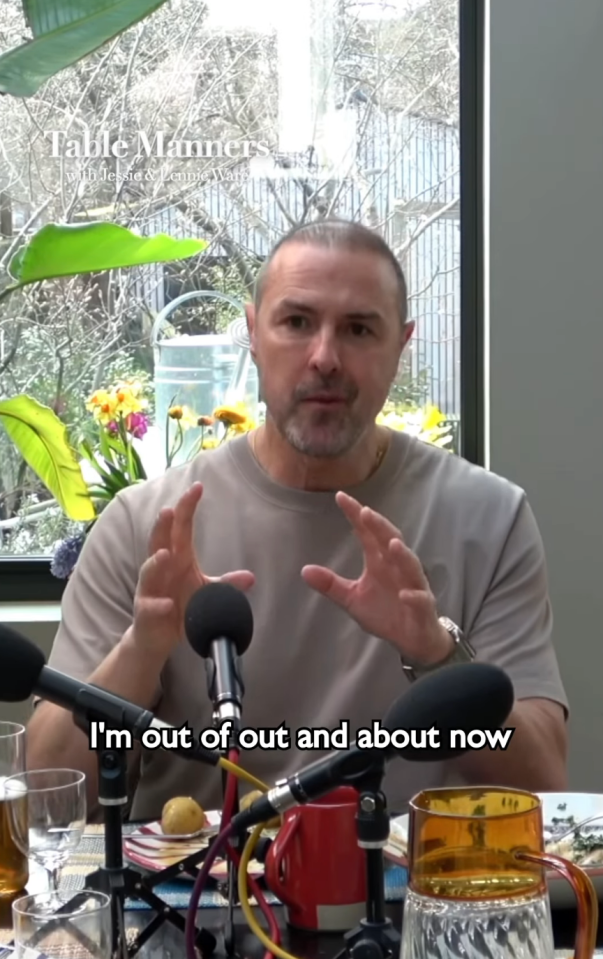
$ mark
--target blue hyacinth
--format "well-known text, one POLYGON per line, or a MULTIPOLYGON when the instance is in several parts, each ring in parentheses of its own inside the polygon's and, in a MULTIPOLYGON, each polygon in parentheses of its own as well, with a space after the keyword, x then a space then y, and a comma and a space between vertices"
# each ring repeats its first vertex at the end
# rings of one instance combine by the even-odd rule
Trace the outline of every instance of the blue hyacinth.
POLYGON ((51 572, 55 577, 65 579, 70 575, 74 568, 81 552, 85 539, 85 534, 78 534, 62 541, 57 548, 54 554, 51 565, 51 572))

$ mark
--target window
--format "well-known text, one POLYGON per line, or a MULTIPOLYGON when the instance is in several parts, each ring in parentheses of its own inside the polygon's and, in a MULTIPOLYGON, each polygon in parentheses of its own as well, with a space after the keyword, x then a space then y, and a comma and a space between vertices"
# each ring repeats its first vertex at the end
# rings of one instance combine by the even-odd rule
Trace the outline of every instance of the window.
MULTIPOLYGON (((404 355, 391 403, 420 412, 436 406, 451 437, 450 448, 479 463, 481 455, 481 126, 481 21, 479 0, 302 0, 290 5, 277 0, 172 0, 138 25, 55 77, 29 98, 0 97, 0 290, 11 255, 44 224, 108 221, 147 236, 159 233, 208 241, 203 253, 180 260, 45 281, 0 301, 0 400, 27 393, 56 412, 71 438, 87 436, 92 424, 87 397, 121 378, 135 378, 147 389, 151 426, 137 446, 149 469, 164 468, 166 410, 181 400, 186 378, 203 379, 216 406, 239 370, 251 397, 255 388, 244 348, 237 344, 241 306, 271 245, 294 223, 330 213, 359 220, 379 231, 394 249, 406 274, 416 331, 404 355)), ((0 428, 0 600, 46 600, 60 597, 65 583, 49 571, 56 543, 82 530, 60 508, 14 446, 6 430, 0 428)), ((18 46, 26 32, 19 0, 5 0, 0 9, 3 48, 18 46)))

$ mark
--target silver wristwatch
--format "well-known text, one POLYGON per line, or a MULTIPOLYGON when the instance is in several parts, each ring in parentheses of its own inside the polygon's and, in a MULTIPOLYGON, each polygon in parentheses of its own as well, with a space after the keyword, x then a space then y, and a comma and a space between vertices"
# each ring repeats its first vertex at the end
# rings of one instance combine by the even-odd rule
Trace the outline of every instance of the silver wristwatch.
POLYGON ((476 655, 475 651, 458 626, 446 616, 440 616, 439 621, 449 633, 454 642, 453 648, 446 658, 435 663, 428 664, 412 662, 401 657, 402 668, 410 681, 414 681, 422 675, 435 671, 443 666, 455 663, 467 663, 473 661, 476 655))

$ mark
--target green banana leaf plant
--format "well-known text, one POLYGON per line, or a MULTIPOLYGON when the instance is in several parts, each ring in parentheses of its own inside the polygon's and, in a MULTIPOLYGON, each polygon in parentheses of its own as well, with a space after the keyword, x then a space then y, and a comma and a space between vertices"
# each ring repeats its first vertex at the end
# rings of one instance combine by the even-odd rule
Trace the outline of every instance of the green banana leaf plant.
MULTIPOLYGON (((133 267, 154 262, 165 262, 184 259, 199 254, 208 246, 206 241, 191 239, 175 239, 164 234, 144 238, 116 224, 102 222, 80 225, 47 225, 37 232, 27 244, 16 252, 9 265, 10 283, 0 294, 0 300, 26 285, 49 279, 119 268, 133 267)), ((70 443, 65 426, 52 409, 41 404, 25 393, 0 402, 0 419, 17 449, 69 518, 76 521, 91 521, 96 514, 93 496, 84 478, 76 451, 70 443)))
MULTIPOLYGON (((0 54, 0 94, 26 98, 34 95, 47 80, 85 57, 159 9, 168 0, 22 0, 24 16, 32 36, 21 45, 0 54)), ((80 225, 45 225, 13 257, 9 266, 9 283, 0 292, 0 301, 27 285, 48 279, 183 259, 199 254, 208 244, 192 239, 177 240, 162 234, 151 237, 141 237, 116 224, 102 222, 80 225)), ((28 464, 55 498, 68 517, 77 521, 93 520, 95 507, 81 470, 77 454, 70 444, 64 424, 50 408, 24 394, 0 401, 0 418, 12 441, 28 464)))
POLYGON ((10 438, 28 464, 55 498, 69 518, 78 521, 89 521, 95 518, 96 511, 76 455, 69 441, 66 428, 53 411, 25 393, 0 402, 0 418, 10 438))
POLYGON ((0 55, 0 93, 21 97, 31 97, 51 77, 80 60, 160 8, 167 0, 23 0, 23 10, 32 38, 21 45, 0 55))

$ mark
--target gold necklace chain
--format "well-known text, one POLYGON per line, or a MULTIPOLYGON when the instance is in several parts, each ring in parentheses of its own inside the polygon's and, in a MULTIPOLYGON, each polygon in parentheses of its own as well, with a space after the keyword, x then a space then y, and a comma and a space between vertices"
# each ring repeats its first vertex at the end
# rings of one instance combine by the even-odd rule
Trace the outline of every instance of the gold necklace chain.
POLYGON ((389 445, 389 439, 387 438, 383 444, 378 447, 377 454, 376 462, 369 476, 373 475, 379 468, 384 457, 388 449, 389 445))

